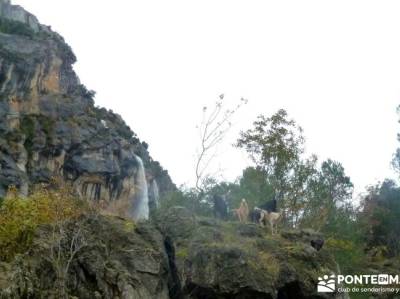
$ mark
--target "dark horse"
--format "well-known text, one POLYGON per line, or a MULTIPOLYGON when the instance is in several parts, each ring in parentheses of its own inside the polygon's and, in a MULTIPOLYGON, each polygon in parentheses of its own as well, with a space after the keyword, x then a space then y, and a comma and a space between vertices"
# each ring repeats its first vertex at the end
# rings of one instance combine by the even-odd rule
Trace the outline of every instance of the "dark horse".
POLYGON ((218 218, 225 220, 228 218, 228 206, 226 202, 226 198, 223 194, 223 196, 219 195, 213 195, 213 201, 214 205, 213 209, 214 215, 217 219, 218 218))
MULTIPOLYGON (((278 212, 277 209, 277 202, 276 198, 273 199, 263 204, 258 207, 259 208, 266 211, 271 212, 278 212)), ((257 223, 258 223, 261 215, 260 216, 260 211, 256 210, 253 209, 250 213, 250 215, 249 215, 252 222, 257 223)))

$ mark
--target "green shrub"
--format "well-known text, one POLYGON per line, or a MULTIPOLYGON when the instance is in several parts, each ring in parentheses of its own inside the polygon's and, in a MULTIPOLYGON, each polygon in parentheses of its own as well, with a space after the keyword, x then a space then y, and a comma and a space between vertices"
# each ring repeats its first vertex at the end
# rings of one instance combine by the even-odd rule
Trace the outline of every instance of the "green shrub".
POLYGON ((24 116, 21 120, 20 128, 22 133, 25 135, 26 139, 24 145, 29 155, 32 153, 33 141, 36 134, 37 126, 39 126, 44 133, 46 137, 46 142, 51 144, 54 133, 54 125, 55 121, 53 119, 43 115, 30 115, 28 116, 24 116))
POLYGON ((326 242, 326 246, 331 250, 334 255, 335 259, 339 265, 342 273, 349 274, 356 274, 360 272, 364 266, 366 257, 364 251, 363 245, 351 240, 347 240, 331 238, 328 238, 326 242))
POLYGON ((27 251, 31 245, 36 228, 41 224, 60 223, 69 219, 75 219, 85 212, 87 208, 84 203, 73 196, 70 187, 60 187, 56 190, 51 190, 44 186, 40 186, 32 195, 27 198, 22 198, 18 196, 15 188, 11 188, 8 195, 3 201, 0 207, 0 261, 9 261, 13 259, 16 254, 22 253, 27 251))
POLYGON ((23 117, 20 124, 21 132, 26 135, 24 136, 26 137, 24 145, 29 155, 31 154, 32 150, 33 143, 33 139, 35 134, 35 122, 33 118, 29 117, 23 117))

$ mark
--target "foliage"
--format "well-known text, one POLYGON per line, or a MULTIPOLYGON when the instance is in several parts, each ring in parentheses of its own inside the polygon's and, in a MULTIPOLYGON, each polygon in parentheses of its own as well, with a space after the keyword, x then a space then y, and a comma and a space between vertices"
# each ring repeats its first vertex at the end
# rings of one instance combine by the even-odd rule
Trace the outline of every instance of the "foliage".
POLYGON ((329 159, 322 163, 321 169, 321 173, 320 177, 322 184, 325 189, 324 191, 327 197, 330 197, 336 205, 337 204, 342 203, 349 199, 351 199, 353 186, 349 177, 345 175, 345 171, 343 166, 338 162, 329 159))
POLYGON ((306 198, 301 220, 300 224, 304 227, 311 227, 317 230, 330 234, 344 234, 343 230, 350 225, 350 222, 354 220, 355 212, 351 203, 353 188, 350 178, 346 175, 343 166, 338 162, 329 159, 321 164, 320 170, 315 170, 309 180, 307 185, 307 189, 305 193, 306 198))
POLYGON ((327 238, 325 246, 334 254, 336 262, 339 264, 341 272, 349 275, 353 274, 364 273, 361 269, 363 269, 365 262, 365 255, 363 245, 362 243, 359 243, 352 240, 347 240, 332 238, 327 238))
POLYGON ((186 208, 194 213, 198 215, 207 216, 212 216, 212 208, 209 202, 203 196, 203 199, 199 199, 199 193, 194 189, 188 189, 182 186, 180 190, 176 190, 170 191, 165 193, 160 200, 160 206, 157 213, 161 214, 164 210, 165 211, 172 207, 177 206, 181 206, 186 208))
POLYGON ((223 194, 227 195, 228 206, 232 209, 239 207, 242 199, 245 198, 250 208, 253 208, 260 205, 273 198, 274 192, 273 187, 268 182, 265 177, 265 173, 262 169, 253 167, 247 167, 243 172, 241 177, 234 183, 221 182, 208 189, 205 198, 210 200, 215 195, 219 195, 223 194))
POLYGON ((160 209, 164 210, 168 210, 170 208, 174 206, 183 206, 187 207, 187 199, 184 195, 184 192, 180 190, 176 191, 168 192, 164 194, 160 201, 160 209))
POLYGON ((266 201, 273 199, 274 191, 272 186, 265 178, 265 174, 263 170, 259 168, 249 167, 243 171, 242 176, 239 181, 239 187, 237 191, 237 199, 236 206, 238 206, 241 198, 245 198, 252 207, 260 205, 266 201))
MULTIPOLYGON (((398 148, 393 156, 392 162, 392 166, 395 171, 399 174, 400 174, 400 148, 398 148)), ((397 112, 400 117, 400 104, 397 108, 397 112)), ((400 141, 400 134, 398 134, 397 137, 398 141, 400 141)), ((399 121, 400 123, 400 120, 399 121)))
POLYGON ((29 155, 31 155, 32 152, 33 142, 35 131, 35 122, 33 118, 31 117, 24 117, 21 119, 20 126, 21 130, 25 135, 25 141, 24 145, 29 155))
POLYGON ((383 184, 369 188, 369 193, 365 198, 362 203, 363 210, 359 217, 361 223, 364 231, 365 239, 368 247, 372 248, 380 246, 384 246, 387 248, 389 256, 396 256, 400 254, 400 237, 399 233, 400 227, 400 189, 393 181, 387 180, 382 183, 383 184))
POLYGON ((57 189, 59 190, 53 190, 45 186, 38 186, 33 194, 27 198, 23 198, 17 195, 15 188, 11 188, 7 197, 0 208, 0 260, 11 260, 16 254, 25 252, 30 247, 35 230, 39 225, 52 223, 66 220, 76 218, 82 214, 86 208, 84 204, 73 196, 69 187, 64 186, 57 189))
POLYGON ((34 36, 34 33, 32 29, 27 25, 21 22, 11 20, 4 18, 0 18, 0 32, 8 34, 12 34, 25 36, 30 38, 34 36))
POLYGON ((180 259, 186 259, 189 255, 189 253, 188 248, 183 247, 176 251, 175 256, 180 259))
POLYGON ((299 160, 294 164, 291 178, 289 182, 284 200, 281 204, 281 209, 285 210, 285 216, 286 220, 291 227, 297 227, 304 219, 310 209, 309 203, 311 187, 315 181, 318 174, 317 165, 317 156, 312 156, 311 158, 304 160, 299 160))
POLYGON ((96 92, 92 90, 88 90, 88 88, 83 84, 79 84, 75 90, 74 92, 78 95, 79 95, 91 101, 93 101, 94 98, 96 94, 96 92))
POLYGON ((253 124, 253 128, 241 133, 237 143, 238 147, 246 149, 250 156, 257 166, 261 168, 265 171, 270 182, 274 187, 280 198, 282 198, 284 192, 287 188, 294 166, 300 159, 301 154, 304 152, 304 138, 302 135, 302 129, 298 126, 294 120, 289 119, 286 111, 282 109, 270 117, 266 117, 262 115, 258 116, 257 120, 253 124))
POLYGON ((34 143, 35 134, 37 134, 37 130, 40 128, 43 133, 45 134, 47 143, 52 143, 54 134, 54 125, 55 121, 51 118, 43 115, 37 114, 39 115, 27 115, 22 117, 20 127, 21 133, 25 134, 25 141, 24 145, 29 155, 31 154, 34 143))
MULTIPOLYGON (((245 148, 256 165, 255 169, 258 173, 255 179, 253 170, 253 178, 251 184, 256 184, 262 188, 264 192, 263 198, 276 198, 280 209, 283 213, 284 223, 291 227, 305 226, 312 227, 318 230, 326 230, 328 222, 331 226, 337 219, 337 215, 344 215, 338 211, 344 211, 343 206, 347 205, 352 195, 353 186, 342 165, 338 162, 331 160, 323 161, 319 170, 317 157, 313 155, 307 159, 303 158, 305 140, 303 136, 301 127, 297 125, 295 121, 289 118, 287 112, 282 109, 270 117, 260 115, 253 125, 252 129, 242 132, 236 146, 245 148)), ((252 202, 260 202, 260 199, 256 200, 252 202)), ((336 226, 340 228, 341 224, 336 226)))

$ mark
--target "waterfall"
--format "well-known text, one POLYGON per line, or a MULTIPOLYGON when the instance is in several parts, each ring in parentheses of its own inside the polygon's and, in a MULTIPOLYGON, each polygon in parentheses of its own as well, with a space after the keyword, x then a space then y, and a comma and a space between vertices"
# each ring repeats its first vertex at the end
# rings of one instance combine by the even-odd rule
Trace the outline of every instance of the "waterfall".
POLYGON ((157 209, 159 206, 159 188, 156 179, 153 179, 151 183, 150 190, 149 194, 150 206, 152 209, 157 209))
POLYGON ((149 205, 148 190, 144 166, 141 158, 135 155, 135 157, 138 163, 138 170, 136 176, 136 190, 133 207, 133 211, 132 215, 135 220, 147 220, 149 217, 149 205))

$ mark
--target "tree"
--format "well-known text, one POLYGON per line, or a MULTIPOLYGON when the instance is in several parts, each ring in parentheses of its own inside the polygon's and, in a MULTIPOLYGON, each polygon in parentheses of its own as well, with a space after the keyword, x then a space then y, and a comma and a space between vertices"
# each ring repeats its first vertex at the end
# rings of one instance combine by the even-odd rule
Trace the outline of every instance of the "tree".
POLYGON ((237 142, 237 147, 246 149, 252 159, 268 185, 272 186, 281 211, 283 215, 284 222, 291 227, 310 226, 318 230, 327 229, 328 224, 332 226, 340 217, 351 217, 349 213, 352 206, 350 200, 352 196, 353 186, 342 165, 332 160, 323 161, 319 170, 317 164, 318 160, 315 154, 308 158, 303 158, 305 141, 301 127, 297 125, 295 121, 289 118, 287 112, 282 109, 270 117, 260 115, 254 123, 252 129, 242 132, 237 142))
POLYGON ((69 272, 71 264, 81 250, 87 246, 87 241, 85 236, 82 222, 77 219, 74 223, 70 223, 64 220, 59 220, 51 224, 52 230, 50 246, 50 253, 46 258, 51 264, 56 275, 56 281, 55 281, 58 298, 66 299, 69 298, 67 285, 69 272))
POLYGON ((393 157, 392 162, 392 166, 395 171, 399 174, 400 174, 400 149, 397 149, 393 157))
POLYGON ((302 224, 306 226, 310 226, 318 230, 322 230, 326 232, 340 232, 344 226, 342 222, 347 218, 351 220, 353 213, 353 208, 351 201, 353 190, 353 185, 349 177, 345 173, 344 167, 339 162, 328 159, 322 163, 319 171, 314 174, 308 183, 307 200, 303 215, 302 224))
POLYGON ((386 180, 381 184, 370 188, 368 194, 364 199, 362 203, 362 211, 360 216, 360 220, 363 225, 365 239, 369 248, 384 247, 388 255, 393 256, 398 256, 400 253, 400 237, 399 233, 400 227, 400 189, 394 181, 386 180))
POLYGON ((239 192, 238 205, 241 198, 245 198, 248 202, 251 207, 258 206, 273 198, 274 194, 273 186, 267 181, 265 172, 261 168, 253 167, 247 167, 243 172, 242 176, 239 181, 239 192))
POLYGON ((337 205, 351 199, 353 190, 353 185, 351 182, 350 177, 346 176, 344 168, 340 163, 329 159, 323 162, 321 168, 321 173, 320 177, 323 185, 325 188, 326 196, 331 199, 333 204, 337 205))
MULTIPOLYGON (((395 171, 399 174, 400 174, 400 148, 398 148, 393 156, 392 162, 392 166, 395 171)), ((397 108, 397 113, 400 114, 400 104, 397 108)), ((398 134, 397 137, 398 141, 400 141, 400 134, 398 134)), ((399 121, 400 123, 400 120, 399 121)))
POLYGON ((316 167, 317 161, 317 157, 314 155, 308 159, 300 160, 294 165, 293 174, 289 183, 288 188, 287 197, 284 208, 286 211, 286 217, 288 221, 292 227, 297 227, 306 212, 307 204, 308 200, 310 196, 310 187, 315 180, 318 175, 318 171, 316 167))
POLYGON ((210 165, 217 155, 217 151, 218 147, 224 139, 231 127, 233 115, 245 104, 247 104, 247 100, 242 98, 236 106, 232 108, 226 108, 226 104, 224 100, 224 95, 222 94, 216 102, 214 107, 210 110, 206 105, 203 109, 202 122, 196 127, 199 131, 200 143, 197 152, 197 156, 195 168, 195 188, 200 194, 205 192, 208 182, 216 175, 210 172, 210 165))
POLYGON ((304 139, 302 135, 302 129, 298 126, 294 120, 289 119, 286 111, 282 109, 270 117, 266 117, 262 115, 258 116, 257 120, 253 124, 253 128, 241 133, 236 145, 240 148, 244 148, 248 153, 257 166, 261 168, 266 173, 266 177, 274 188, 280 200, 282 200, 285 192, 288 188, 289 182, 295 166, 299 161, 301 155, 304 151, 304 139))

